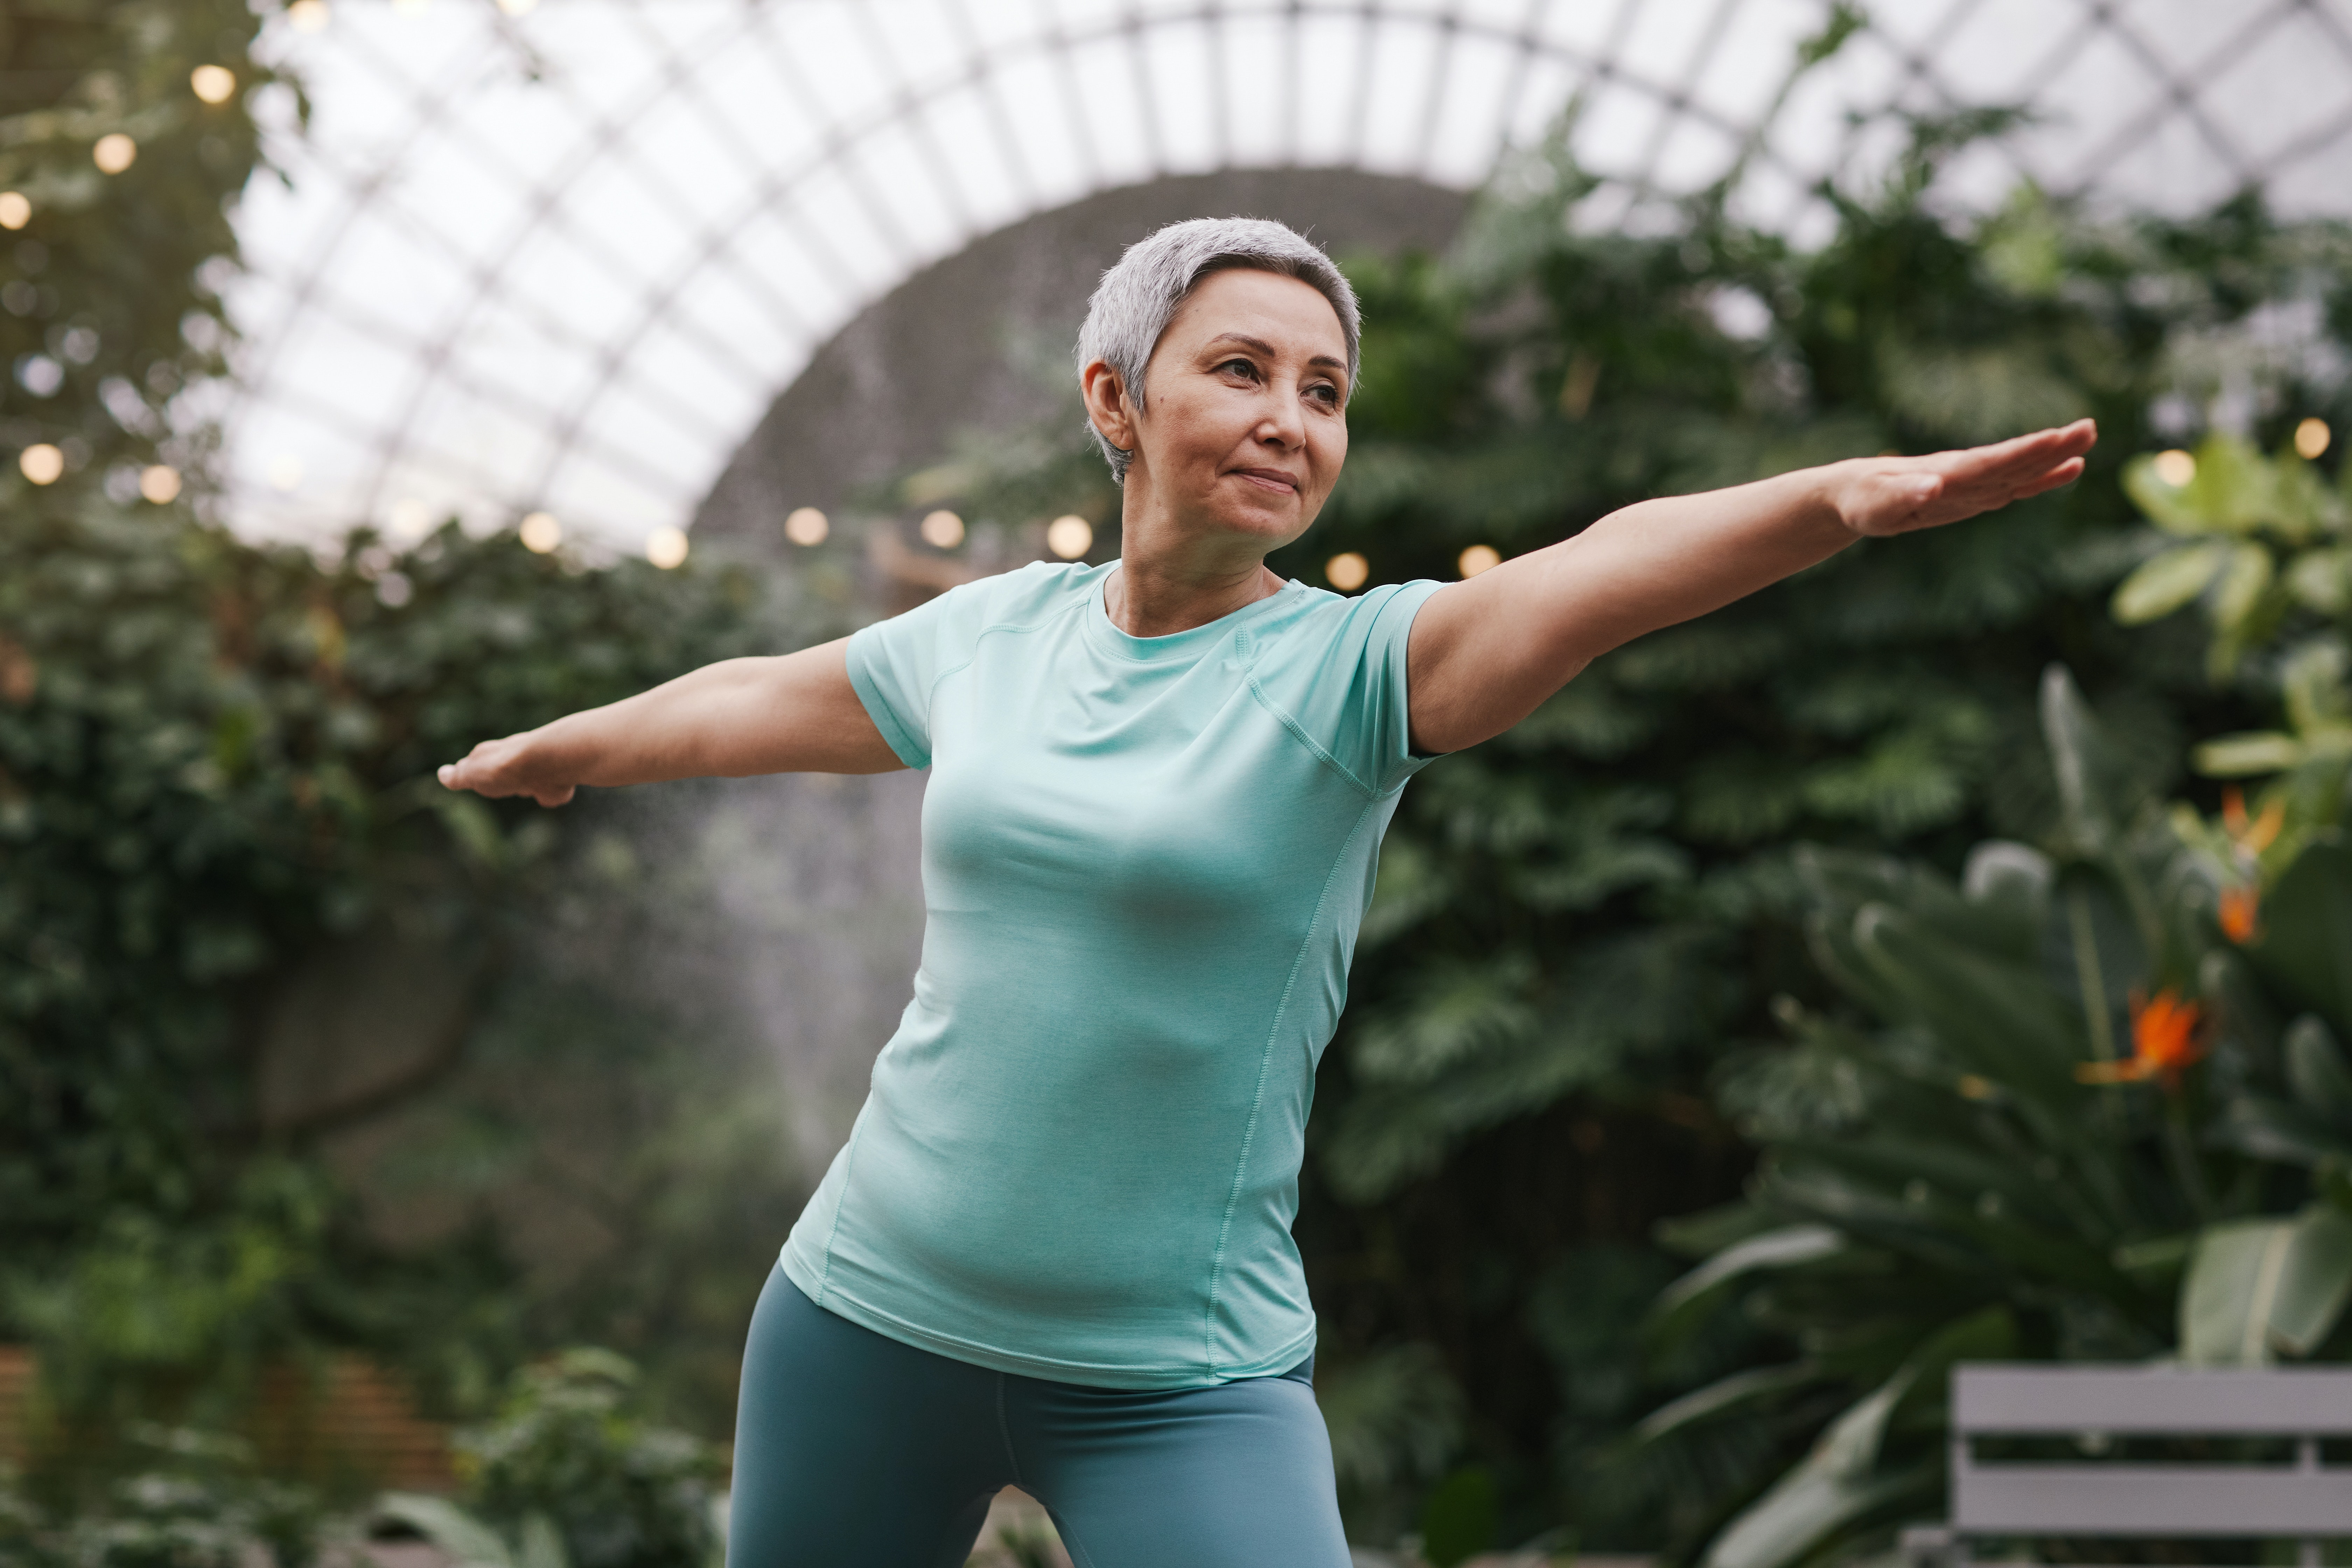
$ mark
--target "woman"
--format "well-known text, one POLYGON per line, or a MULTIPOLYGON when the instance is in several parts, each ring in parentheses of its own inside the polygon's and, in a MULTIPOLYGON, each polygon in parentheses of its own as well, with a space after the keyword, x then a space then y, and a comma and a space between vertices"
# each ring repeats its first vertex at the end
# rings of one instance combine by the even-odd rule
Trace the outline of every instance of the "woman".
POLYGON ((913 995, 848 1142, 793 1231, 752 1321, 743 1373, 730 1558, 738 1568, 961 1563, 994 1490, 1017 1483, 1050 1508, 1076 1563, 1100 1568, 1346 1564, 1327 1443, 1309 1387, 1315 1325, 1289 1229, 1316 1060, 1334 1029, 1382 834, 1406 781, 1429 760, 1502 732, 1608 648, 1779 581, 1855 541, 1951 522, 2074 479, 2095 435, 2088 422, 1968 452, 1847 461, 1710 494, 1648 500, 1466 582, 1403 584, 1346 598, 1277 578, 1262 560, 1307 530, 1342 469, 1359 339, 1355 297, 1324 254, 1279 224, 1234 218, 1175 224, 1130 248, 1095 293, 1077 351, 1089 424, 1123 486, 1123 559, 1102 567, 1041 563, 962 587, 847 639, 788 656, 719 663, 633 699, 484 745, 440 775, 449 786, 560 805, 578 787, 709 775, 932 768, 922 816, 927 929, 913 995))

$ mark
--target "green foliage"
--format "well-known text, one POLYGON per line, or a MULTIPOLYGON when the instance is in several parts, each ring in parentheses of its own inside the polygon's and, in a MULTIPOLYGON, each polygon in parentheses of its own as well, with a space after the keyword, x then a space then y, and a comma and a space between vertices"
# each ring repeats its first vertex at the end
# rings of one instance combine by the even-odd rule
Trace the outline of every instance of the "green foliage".
POLYGON ((141 1417, 237 1431, 257 1375, 320 1343, 367 1346, 407 1364, 437 1396, 463 1407, 520 1352, 598 1313, 609 1332, 669 1336, 673 1366, 726 1380, 709 1326, 737 1335, 758 1265, 712 1270, 692 1249, 750 1227, 741 1208, 782 1202, 772 1134, 738 1105, 709 1117, 736 1080, 718 1045, 688 1060, 614 966, 564 965, 543 932, 616 942, 656 891, 594 802, 557 814, 446 794, 430 772, 478 742, 631 693, 711 658, 783 645, 765 587, 740 570, 590 564, 448 527, 399 547, 365 531, 305 548, 246 541, 215 522, 209 424, 231 336, 219 300, 237 264, 228 216, 256 166, 255 96, 300 91, 247 54, 261 16, 237 0, 45 0, 0 16, 0 185, 30 198, 27 226, 0 237, 0 342, 21 374, 0 389, 0 1340, 35 1343, 49 1429, 87 1462, 141 1463, 119 1438, 141 1417), (593 1058, 618 1106, 599 1124, 629 1131, 591 1199, 628 1257, 580 1289, 525 1277, 478 1216, 481 1185, 443 1184, 457 1214, 435 1242, 392 1247, 331 1160, 338 1140, 424 1108, 487 1167, 539 1157, 495 1105, 452 1103, 452 1082, 530 1079, 541 1089, 593 1058), (323 1008, 359 955, 397 950, 449 995, 447 1008, 387 1076, 334 1070, 367 1047, 365 1025, 323 1008), (110 177, 91 162, 94 139, 119 131, 137 139, 137 160, 110 177), (63 476, 35 486, 16 459, 37 440, 61 447, 63 476), (169 503, 140 499, 140 468, 169 462, 185 483, 169 503), (231 69, 238 90, 208 106, 191 89, 197 65, 231 69), (667 1119, 692 1116, 714 1131, 688 1146, 667 1119), (333 1092, 289 1094, 309 1073, 333 1092))
POLYGON ((166 418, 174 398, 226 371, 223 353, 231 336, 219 293, 238 251, 224 205, 259 165, 258 138, 247 105, 252 93, 296 89, 249 54, 262 17, 242 0, 29 0, 0 15, 0 186, 30 199, 31 221, 0 243, 0 353, 19 373, 0 388, 0 445, 14 452, 39 441, 60 447, 71 475, 101 475, 122 465, 173 460, 201 479, 212 437, 199 423, 166 418), (193 92, 190 72, 202 64, 232 70, 238 90, 221 105, 205 104, 193 92), (110 132, 132 135, 139 152, 128 170, 104 175, 92 160, 95 142, 110 132), (45 393, 42 373, 24 374, 30 356, 40 356, 58 384, 45 393))
POLYGON ((280 1568, 308 1568, 337 1529, 314 1491, 257 1474, 250 1447, 230 1439, 179 1429, 146 1426, 133 1432, 141 1467, 95 1497, 74 1497, 65 1508, 47 1507, 16 1486, 12 1476, 0 1468, 0 1561, 27 1568, 253 1568, 257 1563, 280 1568))
MULTIPOLYGON (((1665 1346, 1727 1303, 1790 1341, 1800 1359, 1768 1373, 1743 1373, 1665 1406, 1643 1425, 1652 1441, 1710 1422, 1776 1426, 1787 1448, 1810 1444, 1706 1544, 1706 1568, 1784 1568, 1932 1513, 1941 1503, 1947 1371, 1956 1359, 2140 1360, 2169 1351, 2200 1363, 2352 1352, 2352 1203, 2314 1172, 2347 1152, 2329 1089, 2352 1083, 2321 1009, 2333 1004, 2333 973, 2278 958, 2299 920, 2273 911, 2270 934, 2239 946, 2215 922, 2220 886, 2144 789, 2134 788, 2069 679, 2054 669, 2043 689, 2043 720, 2064 809, 2042 848, 1995 840, 1976 848, 1958 886, 1919 863, 1824 849, 1802 857, 1816 962, 1876 1028, 1787 1006, 1793 1045, 1734 1059, 1720 1075, 1721 1099, 1764 1152, 1740 1238, 1660 1297, 1653 1329, 1665 1346), (2279 1107, 2316 1089, 2318 1110, 2288 1159, 2274 1134, 2279 1107)), ((2352 899, 2352 867, 2319 847, 2291 873, 2352 899)))
POLYGON ((723 1541, 716 1510, 723 1491, 727 1465, 720 1448, 690 1435, 650 1424, 630 1396, 636 1371, 626 1360, 602 1350, 575 1348, 520 1372, 497 1420, 460 1437, 466 1506, 430 1497, 394 1494, 379 1503, 380 1515, 415 1530, 450 1554, 460 1568, 674 1568, 722 1562, 723 1541))

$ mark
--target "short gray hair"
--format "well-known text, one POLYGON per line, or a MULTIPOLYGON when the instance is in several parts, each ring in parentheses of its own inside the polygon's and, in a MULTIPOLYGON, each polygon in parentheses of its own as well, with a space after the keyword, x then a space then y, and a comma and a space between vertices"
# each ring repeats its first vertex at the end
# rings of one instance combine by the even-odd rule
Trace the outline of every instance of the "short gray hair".
MULTIPOLYGON (((1186 219, 1162 227, 1127 249, 1118 263, 1105 272, 1092 298, 1076 345, 1077 369, 1101 359, 1118 374, 1135 407, 1144 406, 1144 368, 1171 320, 1202 279, 1213 271, 1237 268, 1264 270, 1300 279, 1321 291, 1337 313, 1346 342, 1349 396, 1353 396, 1360 360, 1360 310, 1354 291, 1343 273, 1323 250, 1279 221, 1238 217, 1186 219)), ((1132 453, 1111 444, 1088 420, 1088 430, 1108 463, 1115 481, 1123 484, 1132 453)))

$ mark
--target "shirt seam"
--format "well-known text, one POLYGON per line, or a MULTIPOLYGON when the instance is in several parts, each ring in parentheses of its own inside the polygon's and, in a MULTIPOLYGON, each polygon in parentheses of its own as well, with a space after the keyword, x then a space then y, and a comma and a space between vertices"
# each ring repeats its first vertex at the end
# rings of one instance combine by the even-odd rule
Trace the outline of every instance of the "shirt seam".
MULTIPOLYGON (((958 662, 937 675, 926 689, 923 701, 923 716, 927 742, 932 730, 932 711, 938 689, 947 679, 971 667, 976 660, 981 643, 990 636, 998 633, 1028 633, 1045 629, 1085 605, 1086 600, 1080 599, 1038 620, 1026 623, 995 622, 983 626, 974 635, 971 650, 958 662)), ((934 756, 935 747, 926 744, 926 756, 934 756)))
POLYGON ((1316 903, 1275 1012, 1262 1055, 1255 1087, 1211 1262, 1209 1285, 1202 1322, 1203 1365, 1211 1377, 1218 1374, 1214 1341, 1215 1314, 1220 1298, 1223 1258, 1262 1109, 1271 1060, 1307 955, 1323 923, 1331 889, 1348 862, 1349 848, 1378 805, 1378 796, 1368 799, 1338 850, 1316 903))
POLYGON ((830 1289, 830 1276, 835 1242, 854 1171, 856 1151, 862 1137, 866 1119, 862 1115, 853 1127, 850 1139, 843 1155, 842 1181, 827 1232, 818 1278, 818 1290, 814 1303, 823 1308, 830 1289))
MULTIPOLYGON (((1261 607, 1269 606, 1285 597, 1291 588, 1304 584, 1286 584, 1284 588, 1231 614, 1234 617, 1243 617, 1240 624, 1228 627, 1221 637, 1202 642, 1197 654, 1186 648, 1149 656, 1131 653, 1099 635, 1088 637, 1089 644, 1108 655, 1126 662, 1147 666, 1188 662, 1195 665, 1213 655, 1221 642, 1247 635, 1257 622, 1270 612, 1261 607)), ((1082 603, 1091 608, 1096 602, 1097 593, 1091 592, 1082 603)), ((1090 617, 1087 625, 1094 626, 1090 617)))
POLYGON ((1256 679, 1254 668, 1244 668, 1244 679, 1255 700, 1273 716, 1308 752, 1369 800, 1376 800, 1386 792, 1376 789, 1357 776, 1309 734, 1303 726, 1266 693, 1256 679))

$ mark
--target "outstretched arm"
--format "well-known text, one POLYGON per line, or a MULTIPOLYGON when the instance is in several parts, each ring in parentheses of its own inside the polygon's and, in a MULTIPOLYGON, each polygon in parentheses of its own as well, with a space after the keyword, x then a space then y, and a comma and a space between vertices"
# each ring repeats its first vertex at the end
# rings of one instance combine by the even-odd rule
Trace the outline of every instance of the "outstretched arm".
POLYGON ((780 772, 872 773, 903 767, 874 724, 848 679, 845 638, 787 656, 730 659, 698 669, 635 697, 560 719, 533 731, 480 743, 461 762, 439 768, 443 784, 495 797, 528 795, 548 807, 566 803, 579 785, 614 786, 698 776, 738 777, 780 772))
POLYGON ((1723 490, 1644 501, 1607 515, 1570 540, 1509 561, 1432 595, 1415 618, 1409 647, 1409 693, 1413 750, 1427 755, 1473 745, 1512 726, 1600 655, 1650 631, 1702 615, 1825 559, 1858 538, 1896 534, 1957 521, 2063 485, 2078 477, 2097 432, 2088 419, 1987 447, 1916 458, 1852 459, 1723 490))

